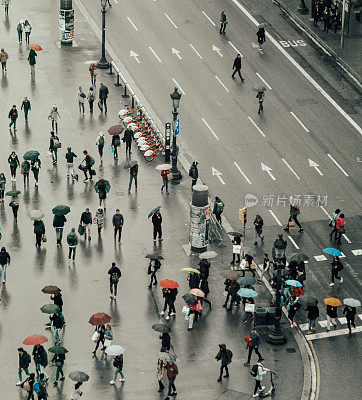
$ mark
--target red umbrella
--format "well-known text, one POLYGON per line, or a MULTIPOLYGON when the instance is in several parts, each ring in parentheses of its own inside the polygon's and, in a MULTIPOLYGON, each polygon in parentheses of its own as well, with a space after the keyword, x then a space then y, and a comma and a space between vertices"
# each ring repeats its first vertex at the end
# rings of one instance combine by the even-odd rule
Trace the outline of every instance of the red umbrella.
POLYGON ((108 130, 108 133, 111 135, 118 135, 122 134, 122 133, 124 129, 121 125, 113 125, 115 126, 111 126, 108 130))
POLYGON ((34 50, 35 51, 41 51, 42 49, 43 48, 39 45, 35 44, 31 44, 30 43, 29 48, 34 50))
POLYGON ((165 279, 159 283, 160 286, 166 289, 174 289, 180 286, 179 285, 176 281, 165 279))
POLYGON ((48 338, 42 335, 35 334, 26 338, 23 342, 24 345, 36 345, 44 343, 48 341, 48 338))
POLYGON ((111 320, 111 316, 110 316, 105 313, 97 313, 93 315, 92 315, 89 320, 89 323, 95 326, 104 325, 110 322, 111 320))

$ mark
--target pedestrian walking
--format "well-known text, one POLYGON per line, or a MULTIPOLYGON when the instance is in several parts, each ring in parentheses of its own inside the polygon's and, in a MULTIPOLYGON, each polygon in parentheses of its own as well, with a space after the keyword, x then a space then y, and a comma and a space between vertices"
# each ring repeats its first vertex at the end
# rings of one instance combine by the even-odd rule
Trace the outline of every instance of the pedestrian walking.
POLYGON ((321 6, 318 1, 314 1, 312 12, 313 18, 313 23, 315 27, 318 27, 318 23, 320 16, 320 8, 321 6))
POLYGON ((105 338, 104 345, 102 349, 103 353, 102 354, 101 359, 107 358, 107 354, 105 352, 106 348, 112 345, 113 338, 114 338, 111 325, 107 323, 104 336, 105 338))
POLYGON ((226 25, 228 24, 228 23, 225 11, 223 11, 221 12, 220 21, 220 29, 219 33, 221 34, 225 34, 226 25))
POLYGON ((239 302, 237 293, 240 288, 240 285, 235 281, 237 280, 232 280, 226 279, 224 283, 227 294, 225 302, 222 307, 227 308, 228 312, 229 311, 231 310, 233 305, 237 305, 239 302), (227 305, 230 298, 230 304, 228 308, 227 305))
POLYGON ((159 385, 159 389, 158 392, 161 393, 165 388, 163 382, 165 367, 163 360, 159 359, 158 358, 157 364, 156 377, 159 385))
POLYGON ((102 344, 102 348, 101 346, 102 349, 104 345, 104 340, 105 340, 104 336, 105 332, 105 325, 98 325, 97 327, 96 325, 95 332, 97 333, 96 345, 96 346, 93 352, 93 357, 97 356, 96 355, 96 351, 98 350, 100 344, 102 344))
POLYGON ((96 143, 94 143, 98 146, 98 150, 101 161, 102 161, 103 155, 103 151, 105 143, 104 134, 103 130, 102 132, 101 130, 98 136, 97 135, 96 143))
POLYGON ((351 325, 354 329, 356 328, 355 321, 356 311, 356 307, 353 307, 348 305, 344 308, 342 316, 346 317, 347 322, 347 326, 349 330, 349 334, 353 333, 352 332, 351 325))
POLYGON ((68 260, 68 264, 70 264, 72 258, 74 264, 75 260, 76 252, 76 248, 78 244, 78 237, 75 231, 75 228, 72 228, 70 233, 67 236, 67 243, 69 247, 68 260))
POLYGON ((264 367, 265 361, 265 360, 261 358, 256 365, 257 366, 253 366, 252 370, 252 374, 254 377, 255 381, 255 385, 253 397, 259 397, 259 395, 258 390, 263 391, 265 388, 265 386, 261 386, 261 382, 263 377, 263 375, 265 375, 267 371, 271 370, 264 367), (255 371, 255 375, 253 375, 253 371, 255 371))
POLYGON ((220 227, 222 227, 222 224, 221 215, 225 206, 225 204, 220 198, 216 196, 215 198, 213 210, 213 214, 214 214, 218 224, 219 224, 220 227))
POLYGON ((336 209, 332 216, 332 218, 329 223, 329 226, 333 228, 333 229, 330 234, 330 240, 332 240, 332 237, 334 233, 335 237, 338 231, 336 228, 336 220, 338 217, 340 213, 340 209, 336 209))
POLYGON ((259 50, 261 50, 261 48, 262 44, 266 41, 265 35, 265 31, 264 27, 260 27, 256 33, 259 47, 259 50))
POLYGON ((200 291, 201 289, 204 293, 204 297, 202 298, 201 299, 201 304, 202 306, 204 302, 208 304, 211 310, 212 306, 212 304, 210 300, 207 299, 207 297, 210 292, 209 288, 208 279, 203 277, 202 278, 200 284, 200 291))
MULTIPOLYGON (((263 268, 262 273, 260 278, 260 282, 261 280, 264 275, 264 274, 268 272, 272 263, 269 259, 269 257, 267 253, 264 253, 263 262, 263 268)), ((290 266, 290 263, 289 264, 290 266)))
POLYGON ((250 366, 250 365, 251 358, 253 350, 258 356, 259 358, 259 362, 262 358, 262 357, 259 351, 259 347, 261 343, 261 341, 260 337, 255 328, 251 328, 250 339, 250 346, 248 346, 248 356, 247 360, 244 364, 244 366, 250 366))
POLYGON ((18 374, 19 380, 16 385, 19 386, 22 384, 22 372, 24 371, 27 376, 29 376, 30 375, 29 370, 29 366, 31 362, 31 358, 29 354, 21 347, 17 349, 18 353, 18 361, 19 365, 18 370, 18 374))
POLYGON ((308 325, 309 327, 308 334, 312 334, 311 333, 316 331, 316 320, 319 316, 319 309, 317 305, 310 305, 306 307, 306 311, 308 312, 307 319, 308 317, 308 325))
POLYGON ((21 166, 20 165, 19 159, 14 150, 12 152, 8 158, 8 162, 10 167, 11 177, 11 181, 16 182, 16 169, 21 166))
POLYGON ((223 372, 225 369, 225 373, 224 378, 229 378, 229 374, 228 365, 232 362, 232 358, 233 354, 231 350, 227 349, 225 344, 219 344, 219 351, 215 358, 217 361, 221 361, 220 373, 219 377, 217 381, 221 383, 223 375, 223 372))
POLYGON ((244 82, 244 79, 241 74, 241 54, 238 54, 236 58, 234 60, 233 66, 233 70, 234 70, 231 77, 234 79, 235 79, 235 75, 237 72, 242 82, 244 82))
POLYGON ((26 186, 26 183, 29 187, 29 179, 30 165, 29 161, 25 160, 24 160, 21 165, 20 167, 21 169, 21 173, 23 174, 24 182, 24 186, 26 186))
POLYGON ((89 71, 91 79, 91 82, 92 86, 96 86, 96 78, 98 74, 98 69, 95 63, 91 63, 89 67, 89 71))
POLYGON ((71 147, 67 147, 67 152, 65 156, 67 164, 67 177, 71 177, 73 182, 75 180, 73 179, 78 179, 78 175, 76 173, 75 175, 74 166, 74 158, 77 158, 77 155, 72 151, 71 147))
POLYGON ((17 131, 16 126, 16 121, 18 117, 18 112, 16 106, 17 105, 13 105, 9 112, 8 117, 10 120, 9 127, 11 132, 11 126, 14 125, 14 132, 16 132, 17 131))
POLYGON ((34 391, 35 375, 34 373, 30 373, 30 374, 23 384, 23 388, 27 391, 27 400, 31 400, 29 399, 35 400, 34 395, 34 391))
POLYGON ((10 0, 4 0, 5 12, 6 15, 10 14, 9 13, 9 8, 10 0))
POLYGON ((71 395, 70 400, 80 400, 83 393, 80 388, 83 383, 84 382, 78 382, 73 386, 71 395))
POLYGON ((324 26, 323 31, 328 33, 328 31, 330 27, 331 18, 331 14, 329 9, 326 5, 325 8, 323 12, 323 18, 324 26))
POLYGON ((37 158, 31 161, 31 168, 33 172, 35 183, 36 186, 38 186, 39 172, 39 171, 41 167, 41 161, 37 156, 37 158))
POLYGON ((163 192, 163 189, 166 188, 166 195, 169 195, 168 188, 168 182, 170 178, 170 170, 162 170, 161 173, 162 180, 163 184, 161 188, 161 192, 163 192))
MULTIPOLYGON (((89 104, 90 113, 93 114, 93 110, 94 102, 96 98, 93 87, 90 87, 87 95, 87 99, 89 104)), ((84 104, 83 105, 84 107, 84 104)))
POLYGON ((194 161, 191 166, 189 170, 189 176, 190 176, 192 180, 191 189, 197 183, 198 175, 198 166, 197 168, 198 162, 194 161))
POLYGON ((120 245, 122 245, 121 238, 124 221, 124 218, 119 209, 116 209, 116 213, 113 215, 112 219, 112 223, 114 231, 114 240, 116 240, 117 234, 118 231, 118 240, 120 245))
POLYGON ((187 278, 188 282, 189 282, 189 286, 190 290, 193 289, 197 288, 198 290, 200 283, 200 279, 199 274, 196 273, 192 271, 187 278))
POLYGON ((186 303, 187 313, 186 311, 185 319, 188 320, 188 331, 191 331, 193 327, 193 323, 195 319, 195 316, 197 312, 196 305, 193 305, 186 303))
POLYGON ((56 105, 53 105, 53 106, 48 117, 48 118, 51 122, 52 126, 52 131, 58 132, 58 119, 61 118, 61 117, 58 110, 56 105))
POLYGON ((38 399, 39 400, 47 400, 48 398, 47 386, 47 382, 48 378, 46 378, 44 373, 41 373, 39 376, 38 380, 35 381, 34 386, 34 391, 36 391, 37 393, 38 399), (36 386, 37 383, 38 385, 38 391, 37 391, 36 386))
POLYGON ((112 262, 112 266, 111 267, 108 271, 108 273, 110 281, 110 298, 114 300, 116 300, 118 284, 122 274, 119 268, 117 267, 115 262, 112 262))
POLYGON ((148 273, 150 276, 150 283, 148 287, 150 290, 153 282, 153 285, 157 285, 157 279, 156 274, 158 270, 159 270, 161 266, 161 262, 159 260, 155 259, 150 259, 148 269, 148 273))
POLYGON ((206 259, 202 259, 199 261, 198 268, 197 268, 200 272, 200 278, 203 279, 208 279, 209 275, 209 270, 211 266, 210 261, 206 259))
POLYGON ((12 209, 13 214, 14 218, 14 222, 18 221, 17 220, 19 205, 19 199, 18 195, 16 196, 12 196, 11 200, 9 204, 9 205, 12 209))
POLYGON ((35 68, 37 53, 32 49, 30 49, 30 51, 28 55, 28 58, 29 64, 31 68, 31 75, 35 75, 35 68))
POLYGON ((52 300, 54 304, 58 306, 60 310, 61 313, 63 309, 63 303, 62 294, 60 292, 53 295, 51 295, 50 299, 52 300))
POLYGON ((122 354, 115 356, 113 361, 113 365, 115 368, 115 370, 114 379, 109 382, 111 383, 109 384, 114 385, 117 379, 118 374, 122 375, 121 376, 121 379, 120 377, 119 382, 125 382, 124 374, 123 373, 123 369, 124 359, 123 354, 122 354))
MULTIPOLYGON (((162 291, 163 292, 164 304, 163 310, 160 313, 161 316, 165 315, 168 306, 169 310, 168 311, 168 315, 166 315, 165 319, 168 320, 170 319, 170 316, 176 315, 176 310, 174 305, 178 291, 177 288, 173 289, 164 288, 162 291)), ((151 286, 150 284, 149 289, 151 286)))
POLYGON ((57 347, 61 342, 61 340, 59 335, 65 324, 64 316, 63 315, 61 311, 60 311, 50 316, 51 325, 53 329, 55 344, 57 347))
POLYGON ((169 363, 168 361, 166 366, 168 381, 169 381, 168 390, 168 396, 176 396, 177 394, 176 388, 174 383, 177 375, 178 375, 178 368, 176 364, 174 362, 170 361, 169 363))
POLYGON ((67 220, 65 216, 63 215, 54 215, 53 220, 53 227, 55 228, 57 241, 57 246, 61 245, 62 238, 63 234, 64 225, 67 220))
POLYGON ((39 344, 34 346, 32 354, 36 370, 36 371, 38 378, 42 372, 46 378, 47 379, 49 378, 48 377, 45 372, 45 369, 48 364, 48 359, 47 354, 44 348, 41 344, 39 344))
POLYGON ((132 129, 131 128, 127 128, 124 132, 124 135, 122 139, 123 141, 126 145, 126 157, 128 152, 129 157, 132 154, 131 149, 132 144, 132 140, 134 140, 134 133, 132 129))
POLYGON ((95 222, 97 225, 98 235, 100 235, 103 227, 104 221, 104 214, 103 209, 99 207, 95 215, 95 222))
POLYGON ((77 92, 77 97, 79 108, 79 112, 82 112, 84 115, 84 105, 86 97, 86 96, 81 87, 79 85, 79 88, 77 92))
POLYGON ((259 107, 258 110, 258 114, 260 114, 263 109, 263 102, 265 98, 265 91, 258 91, 256 97, 258 100, 259 107))
POLYGON ((340 283, 343 283, 343 277, 339 277, 338 274, 338 273, 342 271, 344 267, 338 256, 334 256, 332 261, 331 264, 332 269, 331 270, 331 282, 330 286, 334 286, 334 280, 336 279, 340 281, 340 283))
POLYGON ((17 26, 18 40, 19 44, 22 43, 23 27, 23 25, 20 21, 17 26))
POLYGON ((28 20, 25 20, 24 26, 24 30, 25 36, 26 44, 29 44, 30 42, 30 36, 32 28, 28 20))
POLYGON ((152 217, 153 231, 153 241, 155 242, 157 238, 157 233, 158 235, 158 239, 159 241, 163 241, 162 236, 162 216, 160 212, 160 210, 158 210, 158 211, 154 213, 152 217))
POLYGON ((55 135, 54 131, 51 131, 50 134, 49 147, 49 151, 51 152, 53 163, 55 166, 57 163, 58 157, 57 152, 58 154, 58 150, 61 146, 61 144, 59 140, 59 137, 55 135))
POLYGON ((22 109, 24 110, 25 120, 26 122, 28 119, 28 113, 30 109, 31 111, 31 104, 28 98, 26 96, 23 101, 21 107, 21 111, 22 109))
POLYGON ((128 193, 130 193, 132 184, 133 179, 135 183, 135 189, 137 192, 137 184, 138 170, 139 168, 137 163, 130 167, 130 178, 128 190, 128 193))
POLYGON ((247 319, 253 320, 254 316, 255 306, 255 302, 253 298, 242 298, 242 302, 243 300, 245 314, 244 315, 243 323, 245 323, 249 320, 247 319))
POLYGON ((263 220, 261 216, 260 215, 256 215, 254 222, 255 231, 254 236, 255 240, 254 245, 258 245, 258 243, 257 239, 260 238, 262 243, 263 243, 264 237, 262 234, 263 226, 263 220))
POLYGON ((85 231, 85 241, 87 238, 87 234, 89 242, 91 239, 91 235, 90 237, 92 222, 93 222, 92 215, 88 207, 81 215, 80 222, 80 224, 85 227, 84 233, 85 231))
POLYGON ((161 335, 159 335, 159 339, 161 340, 161 347, 160 352, 169 352, 171 345, 171 339, 169 333, 165 332, 161 335))
POLYGON ((38 220, 34 220, 33 226, 34 228, 34 232, 36 239, 36 241, 35 246, 39 248, 41 247, 42 240, 45 238, 45 226, 43 221, 42 220, 36 221, 38 220))
POLYGON ((6 185, 6 178, 4 173, 0 173, 0 202, 3 203, 4 203, 4 197, 6 185))
POLYGON ((84 158, 82 161, 80 170, 83 170, 85 177, 84 182, 88 182, 88 178, 87 171, 89 174, 89 180, 93 181, 93 175, 95 175, 95 171, 92 168, 93 164, 94 166, 95 160, 88 154, 87 150, 84 150, 83 152, 84 158))
POLYGON ((107 87, 108 86, 103 85, 103 83, 100 84, 99 93, 99 99, 98 106, 102 113, 103 112, 103 107, 106 115, 107 115, 107 100, 109 91, 107 87))
POLYGON ((1 48, 0 56, 0 60, 2 68, 2 73, 6 72, 7 70, 7 61, 9 57, 7 52, 5 52, 4 48, 1 48))
POLYGON ((327 315, 327 331, 330 331, 330 327, 331 323, 335 328, 337 325, 336 321, 337 315, 337 307, 335 306, 327 305, 326 309, 327 315))
POLYGON ((288 316, 288 318, 290 322, 290 328, 297 327, 296 321, 295 323, 294 319, 295 315, 297 311, 300 307, 300 304, 299 304, 297 299, 293 296, 291 296, 289 302, 287 306, 288 316))
POLYGON ((63 373, 63 368, 65 360, 65 354, 55 354, 52 360, 52 364, 53 362, 56 366, 57 367, 56 372, 56 376, 55 380, 53 384, 54 387, 57 386, 59 380, 61 381, 65 380, 64 371, 63 373))
POLYGON ((295 206, 292 204, 290 204, 290 216, 288 220, 288 225, 283 229, 289 233, 290 223, 293 220, 295 223, 299 228, 299 232, 303 232, 303 229, 298 220, 298 215, 301 214, 299 207, 295 206))
POLYGON ((3 274, 3 283, 7 282, 6 281, 6 272, 7 268, 10 264, 11 259, 9 253, 7 252, 5 247, 2 247, 0 253, 0 264, 2 268, 3 274))
POLYGON ((112 145, 113 151, 114 159, 118 159, 118 148, 121 144, 120 137, 118 134, 112 136, 111 147, 112 145))
POLYGON ((341 238, 342 234, 345 234, 345 225, 344 218, 345 216, 342 212, 336 219, 335 223, 335 227, 337 231, 335 233, 335 241, 337 241, 337 244, 339 245, 343 244, 341 242, 341 238))
POLYGON ((104 210, 106 210, 106 202, 107 194, 109 191, 111 187, 108 181, 103 179, 100 179, 95 185, 94 187, 99 196, 99 206, 103 205, 104 210))

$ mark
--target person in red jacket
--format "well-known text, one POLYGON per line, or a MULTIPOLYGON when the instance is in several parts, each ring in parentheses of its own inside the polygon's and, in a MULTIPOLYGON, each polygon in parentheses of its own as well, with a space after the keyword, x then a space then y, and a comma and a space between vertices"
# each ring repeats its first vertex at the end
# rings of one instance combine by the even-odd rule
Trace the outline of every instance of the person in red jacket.
POLYGON ((178 369, 177 365, 173 362, 168 362, 166 368, 167 372, 167 376, 169 381, 168 396, 176 396, 177 394, 176 388, 174 382, 178 373, 178 369))
POLYGON ((336 232, 335 233, 335 239, 337 242, 337 244, 341 245, 341 237, 344 232, 345 234, 345 230, 344 225, 345 227, 344 218, 345 216, 342 212, 339 217, 336 218, 335 225, 336 232))
POLYGON ((163 170, 161 171, 161 175, 163 183, 163 184, 161 188, 161 191, 162 193, 165 186, 166 190, 166 195, 168 195, 169 194, 168 189, 168 183, 169 177, 167 176, 171 173, 170 172, 169 170, 163 170))

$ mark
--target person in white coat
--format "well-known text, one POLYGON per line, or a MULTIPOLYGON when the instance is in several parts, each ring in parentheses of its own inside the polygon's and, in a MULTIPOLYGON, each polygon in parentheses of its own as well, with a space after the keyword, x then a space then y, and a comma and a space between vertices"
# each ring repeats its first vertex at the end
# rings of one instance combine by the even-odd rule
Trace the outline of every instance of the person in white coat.
POLYGON ((70 400, 77 400, 81 399, 82 393, 81 389, 80 391, 80 387, 82 384, 82 382, 77 382, 73 387, 73 389, 71 395, 70 400))
POLYGON ((265 386, 261 386, 261 383, 263 375, 265 375, 267 371, 269 371, 271 370, 264 367, 265 361, 265 360, 261 358, 258 362, 257 365, 257 372, 255 378, 255 387, 253 397, 258 397, 259 395, 258 390, 262 391, 263 390, 265 389, 265 386))
POLYGON ((86 96, 81 87, 80 86, 77 93, 77 97, 79 106, 79 112, 82 112, 84 115, 84 105, 86 97, 86 96))
POLYGON ((98 146, 98 150, 101 161, 103 157, 103 152, 105 141, 104 136, 104 132, 102 131, 101 130, 98 136, 97 135, 96 143, 94 143, 98 146))

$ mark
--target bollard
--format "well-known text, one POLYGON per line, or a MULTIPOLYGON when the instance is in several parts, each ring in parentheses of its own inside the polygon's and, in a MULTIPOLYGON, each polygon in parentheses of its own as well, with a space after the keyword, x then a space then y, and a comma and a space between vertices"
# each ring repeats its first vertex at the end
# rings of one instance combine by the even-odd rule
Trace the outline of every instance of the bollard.
POLYGON ((109 70, 108 75, 113 75, 113 69, 112 71, 113 66, 112 63, 109 63, 109 70))
POLYGON ((120 80, 118 72, 116 75, 117 77, 117 81, 114 85, 117 87, 122 86, 120 83, 120 80))
POLYGON ((132 95, 132 107, 133 109, 135 105, 134 102, 134 98, 132 95))
POLYGON ((127 86, 125 83, 124 90, 124 94, 121 96, 124 98, 129 98, 129 95, 127 93, 127 86))
POLYGON ((192 191, 192 200, 190 204, 190 220, 189 241, 191 248, 191 252, 197 253, 201 253, 207 250, 207 246, 209 242, 209 234, 210 212, 210 207, 208 203, 208 187, 204 185, 194 185, 192 191))

